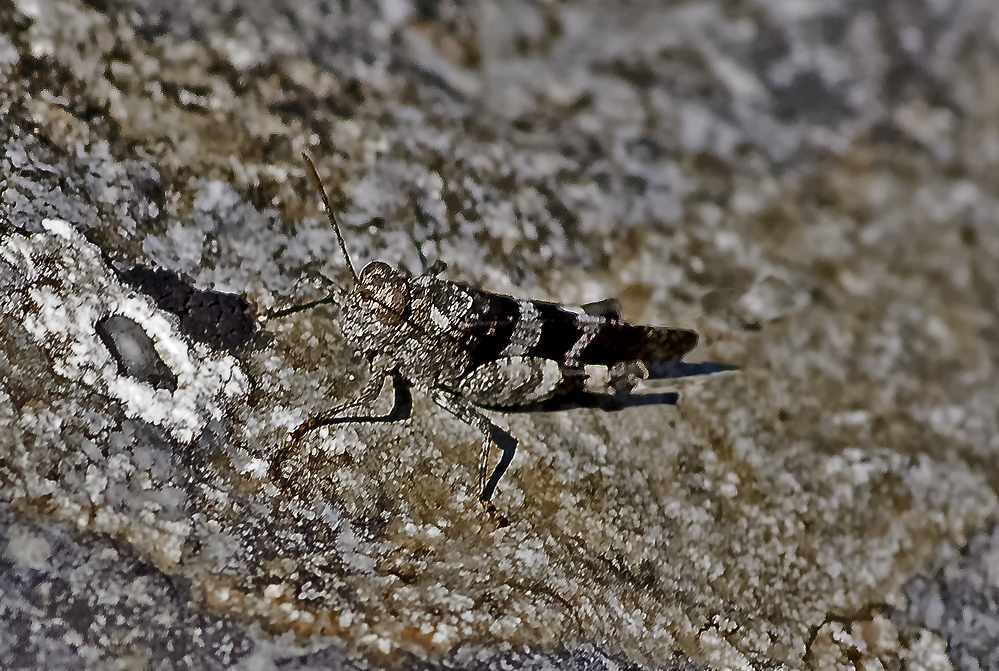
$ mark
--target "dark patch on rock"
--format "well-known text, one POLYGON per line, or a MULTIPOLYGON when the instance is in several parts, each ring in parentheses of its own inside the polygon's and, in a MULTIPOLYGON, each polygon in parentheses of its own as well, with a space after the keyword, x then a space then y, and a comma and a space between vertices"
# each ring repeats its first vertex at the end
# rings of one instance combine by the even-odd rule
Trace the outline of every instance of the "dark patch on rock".
POLYGON ((727 113, 733 101, 730 91, 717 79, 703 54, 688 46, 677 46, 663 49, 658 52, 658 63, 657 70, 662 86, 672 95, 680 99, 701 100, 717 113, 727 113))
POLYGON ((120 314, 100 319, 95 326, 95 330, 118 364, 118 375, 126 375, 147 383, 158 389, 166 389, 172 392, 177 388, 177 377, 164 362, 155 349, 153 341, 138 323, 120 314))
POLYGON ((73 116, 85 122, 113 144, 121 135, 120 124, 111 114, 109 101, 100 101, 90 93, 86 84, 78 79, 66 65, 48 55, 21 54, 15 71, 10 80, 23 79, 26 90, 33 97, 40 96, 44 90, 54 96, 57 105, 73 116))
POLYGON ((659 83, 660 79, 658 74, 649 63, 643 60, 629 61, 621 59, 615 59, 611 64, 609 70, 637 88, 644 90, 651 89, 659 83))
POLYGON ((689 157, 687 163, 690 174, 696 178, 692 181, 696 184, 693 194, 697 200, 711 201, 721 206, 727 205, 730 196, 734 187, 733 167, 723 159, 708 152, 699 152, 689 157))
POLYGON ((419 85, 416 94, 422 101, 424 96, 430 100, 437 99, 453 103, 464 104, 470 103, 468 97, 447 79, 445 75, 425 65, 410 62, 401 58, 393 58, 390 62, 387 69, 391 74, 397 74, 404 77, 411 82, 419 85), (443 98, 433 95, 436 93, 442 94, 443 98))
POLYGON ((268 109, 284 121, 299 120, 320 124, 315 130, 326 130, 327 126, 326 120, 330 114, 336 117, 349 119, 355 117, 358 107, 364 103, 365 98, 362 84, 355 78, 348 79, 340 90, 320 95, 294 82, 282 71, 276 68, 261 68, 253 73, 259 76, 266 74, 277 76, 281 84, 281 97, 268 105, 268 109))
POLYGON ((824 42, 831 44, 839 44, 846 36, 851 24, 849 15, 831 15, 820 16, 819 20, 820 32, 824 42))
POLYGON ((176 103, 179 108, 189 112, 204 115, 210 114, 211 108, 211 99, 213 91, 210 85, 201 84, 182 83, 161 79, 159 81, 161 90, 166 98, 176 103))
POLYGON ((30 51, 30 44, 26 36, 31 26, 32 21, 19 12, 13 3, 2 3, 0 6, 0 26, 3 26, 4 34, 10 39, 13 46, 21 53, 30 51))
POLYGON ((191 286, 173 272, 163 269, 151 269, 140 266, 121 272, 119 276, 122 281, 153 298, 159 307, 180 317, 182 332, 198 342, 202 342, 216 349, 228 350, 245 344, 253 333, 254 325, 248 302, 240 295, 198 289, 191 286))
POLYGON ((905 609, 892 612, 891 619, 903 637, 918 639, 922 627, 932 630, 947 642, 947 653, 956 671, 999 668, 999 647, 996 643, 999 636, 999 588, 993 583, 994 561, 999 544, 999 527, 994 526, 989 530, 971 535, 968 543, 952 556, 932 575, 918 575, 909 580, 902 588, 907 604, 905 609))
POLYGON ((107 14, 112 9, 117 9, 111 0, 85 0, 83 4, 103 14, 107 14))
POLYGON ((888 106, 902 105, 909 101, 920 99, 933 107, 944 107, 959 113, 963 107, 952 80, 941 70, 936 56, 943 47, 952 53, 973 52, 981 48, 974 36, 958 24, 966 18, 958 14, 942 13, 934 9, 931 3, 921 0, 899 0, 895 2, 874 4, 874 11, 878 19, 878 31, 888 59, 886 72, 883 79, 883 98, 888 106), (919 39, 905 39, 906 35, 915 36, 919 39), (942 42, 948 46, 941 47, 942 42))
POLYGON ((775 103, 774 114, 777 119, 785 123, 791 123, 801 120, 822 124, 832 124, 851 115, 851 110, 843 101, 842 97, 829 89, 818 72, 806 72, 795 76, 789 85, 775 91, 775 103))
POLYGON ((162 220, 166 209, 166 190, 158 170, 149 164, 141 161, 131 161, 130 168, 131 184, 135 193, 136 198, 130 198, 128 202, 129 213, 136 222, 140 222, 147 227, 151 227, 162 220))
POLYGON ((748 59, 755 69, 762 80, 767 80, 766 72, 773 64, 787 57, 790 53, 790 46, 785 35, 779 28, 769 24, 764 24, 750 47, 748 51, 748 59))

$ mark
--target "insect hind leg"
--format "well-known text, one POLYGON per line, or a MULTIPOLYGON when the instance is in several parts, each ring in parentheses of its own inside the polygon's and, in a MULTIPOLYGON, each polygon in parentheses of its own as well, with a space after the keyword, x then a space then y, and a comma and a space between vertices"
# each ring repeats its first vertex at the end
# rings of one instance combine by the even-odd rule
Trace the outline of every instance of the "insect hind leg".
POLYGON ((480 485, 482 485, 480 499, 486 502, 490 500, 499 481, 511 462, 516 452, 517 440, 509 433, 495 425, 491 425, 490 434, 491 441, 501 449, 502 453, 500 460, 489 479, 482 484, 488 467, 489 446, 484 446, 480 469, 480 485))
POLYGON ((436 404, 460 420, 478 429, 483 435, 483 445, 480 455, 478 473, 479 497, 482 502, 489 502, 499 481, 507 469, 516 452, 517 440, 507 432, 494 424, 484 415, 456 395, 436 388, 430 394, 436 404), (503 452, 500 461, 487 480, 489 454, 492 445, 496 445, 503 452))

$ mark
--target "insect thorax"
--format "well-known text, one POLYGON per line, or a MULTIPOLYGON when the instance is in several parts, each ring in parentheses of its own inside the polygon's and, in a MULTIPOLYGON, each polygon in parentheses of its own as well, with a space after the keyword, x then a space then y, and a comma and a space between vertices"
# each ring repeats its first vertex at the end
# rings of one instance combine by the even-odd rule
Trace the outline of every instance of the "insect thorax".
POLYGON ((418 280, 409 283, 410 303, 403 319, 399 320, 386 319, 381 305, 358 290, 350 292, 341 308, 341 329, 345 338, 356 350, 388 355, 403 376, 422 386, 456 389, 458 381, 469 367, 467 354, 454 338, 451 323, 442 319, 434 300, 425 284, 418 280))

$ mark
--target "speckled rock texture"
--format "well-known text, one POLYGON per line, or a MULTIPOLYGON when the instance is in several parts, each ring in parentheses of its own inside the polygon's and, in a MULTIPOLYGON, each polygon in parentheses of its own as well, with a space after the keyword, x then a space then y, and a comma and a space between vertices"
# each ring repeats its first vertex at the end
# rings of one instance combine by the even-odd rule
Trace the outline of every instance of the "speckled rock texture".
POLYGON ((710 0, 688 2, 568 0, 225 0, 24 0, 0 3, 0 659, 8 669, 771 669, 998 669, 999 638, 999 6, 991 0, 710 0), (629 321, 697 329, 702 339, 688 360, 730 363, 740 370, 671 381, 677 405, 490 415, 521 442, 489 515, 475 498, 478 434, 417 393, 409 422, 331 426, 306 435, 278 480, 268 469, 293 429, 311 415, 351 398, 369 378, 368 363, 345 347, 332 306, 274 317, 350 279, 299 155, 313 155, 345 224, 346 243, 357 266, 377 258, 418 274, 439 258, 449 264, 445 276, 511 295, 577 304, 617 295, 629 321))

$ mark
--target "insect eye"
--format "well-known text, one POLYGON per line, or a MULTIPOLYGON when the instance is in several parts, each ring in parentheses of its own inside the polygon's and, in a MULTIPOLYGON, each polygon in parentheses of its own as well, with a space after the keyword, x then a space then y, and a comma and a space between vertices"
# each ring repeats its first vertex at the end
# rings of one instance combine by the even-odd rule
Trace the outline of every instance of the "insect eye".
POLYGON ((376 283, 383 281, 394 274, 393 269, 386 263, 379 261, 374 261, 367 264, 362 270, 359 278, 362 285, 366 285, 376 283))
POLYGON ((378 304, 377 317, 385 323, 397 323, 404 318, 409 305, 409 297, 406 284, 392 268, 385 263, 376 261, 369 264, 363 269, 360 278, 362 296, 378 304))

